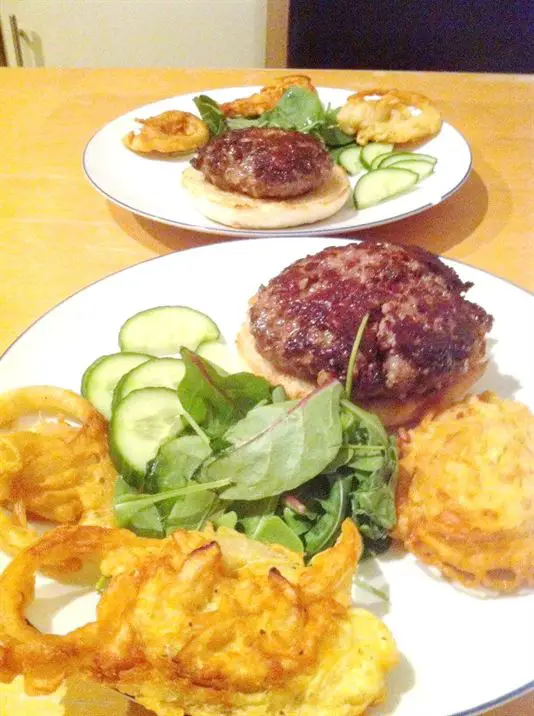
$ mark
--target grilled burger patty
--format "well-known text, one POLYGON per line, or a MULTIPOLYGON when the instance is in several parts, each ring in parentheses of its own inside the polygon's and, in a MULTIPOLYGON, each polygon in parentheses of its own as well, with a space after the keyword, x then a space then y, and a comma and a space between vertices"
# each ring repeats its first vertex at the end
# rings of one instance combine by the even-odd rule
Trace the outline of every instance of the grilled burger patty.
POLYGON ((203 174, 207 180, 222 190, 234 191, 258 198, 281 199, 301 196, 321 186, 332 175, 333 163, 328 153, 314 137, 296 132, 278 129, 253 127, 248 129, 230 131, 210 141, 191 162, 192 166, 203 174))
POLYGON ((486 333, 490 330, 493 319, 480 307, 466 300, 464 294, 472 284, 462 282, 454 270, 423 248, 373 242, 365 242, 330 248, 294 263, 258 291, 249 312, 250 328, 257 352, 277 369, 290 376, 321 384, 334 377, 343 381, 357 330, 366 312, 370 316, 359 351, 354 372, 353 399, 403 400, 409 396, 424 396, 444 389, 484 359, 486 333))

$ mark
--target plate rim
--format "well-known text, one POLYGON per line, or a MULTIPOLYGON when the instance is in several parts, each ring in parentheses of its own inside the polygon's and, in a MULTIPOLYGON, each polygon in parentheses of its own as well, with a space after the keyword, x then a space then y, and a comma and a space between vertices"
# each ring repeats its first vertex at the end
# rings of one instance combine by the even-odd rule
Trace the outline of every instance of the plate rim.
MULTIPOLYGON (((274 238, 279 238, 285 241, 293 237, 279 236, 252 237, 246 240, 236 237, 233 240, 188 248, 162 255, 153 256, 126 267, 114 271, 87 284, 70 294, 48 309, 28 325, 8 346, 0 355, 0 364, 7 355, 31 329, 55 310, 72 298, 86 290, 118 275, 148 263, 167 260, 171 257, 186 252, 200 252, 218 247, 222 251, 228 245, 257 242, 270 242, 274 238)), ((446 716, 474 716, 485 713, 490 709, 501 706, 525 695, 534 690, 534 679, 502 695, 491 700, 462 711, 450 714, 446 716)), ((534 299, 534 293, 527 289, 505 278, 496 275, 487 270, 457 259, 434 254, 449 264, 457 264, 475 270, 518 290, 527 298, 534 299)), ((360 243, 364 239, 340 237, 330 237, 343 244, 360 243)), ((303 237, 316 240, 322 238, 319 236, 303 237)), ((326 238, 324 249, 328 247, 328 238, 326 238)), ((302 237, 294 237, 298 241, 302 241, 302 237)))
MULTIPOLYGON (((461 137, 469 154, 469 161, 465 172, 456 185, 442 195, 438 202, 430 201, 419 207, 391 217, 358 225, 354 227, 339 228, 324 228, 309 229, 313 224, 303 225, 299 227, 283 229, 246 229, 232 228, 224 225, 208 226, 187 223, 170 220, 151 213, 134 208, 129 204, 114 197, 105 190, 93 179, 88 171, 86 157, 92 143, 99 134, 112 123, 152 105, 171 100, 187 97, 198 94, 210 94, 220 91, 245 88, 254 89, 262 85, 243 85, 239 87, 222 87, 188 92, 156 100, 118 115, 103 125, 92 134, 83 149, 81 162, 84 175, 92 187, 102 196, 112 203, 138 216, 169 226, 190 231, 195 231, 212 235, 235 236, 252 235, 260 237, 275 236, 319 236, 332 236, 336 234, 353 232, 375 227, 379 227, 414 216, 442 203, 451 197, 465 184, 473 169, 473 152, 470 144, 463 134, 451 124, 444 120, 442 124, 449 127, 461 137)), ((324 86, 320 85, 315 89, 326 91, 338 90, 344 92, 352 92, 350 88, 324 86)))

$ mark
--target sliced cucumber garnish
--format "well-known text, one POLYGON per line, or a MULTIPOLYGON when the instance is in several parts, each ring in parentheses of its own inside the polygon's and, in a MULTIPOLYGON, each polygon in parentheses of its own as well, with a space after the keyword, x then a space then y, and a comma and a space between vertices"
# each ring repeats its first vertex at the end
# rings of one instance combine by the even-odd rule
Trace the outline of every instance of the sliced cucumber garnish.
POLYGON ((152 358, 138 366, 122 377, 116 386, 113 396, 113 408, 132 391, 150 387, 163 387, 175 390, 185 374, 185 366, 182 360, 173 358, 152 358))
POLYGON ((389 166, 392 168, 399 169, 406 169, 415 172, 418 176, 420 180, 425 178, 434 172, 434 164, 425 160, 416 159, 414 154, 414 158, 407 160, 397 162, 389 166))
POLYGON ((110 454, 117 469, 127 483, 137 487, 142 487, 148 462, 155 457, 162 441, 178 434, 185 428, 185 422, 181 416, 182 408, 175 390, 160 388, 146 388, 131 392, 114 408, 110 428, 110 454))
POLYGON ((204 343, 197 350, 197 354, 229 373, 234 373, 246 370, 239 358, 230 348, 229 345, 216 341, 204 343))
POLYGON ((385 159, 394 155, 395 155, 395 152, 389 152, 389 153, 377 155, 373 160, 370 167, 370 171, 373 171, 377 169, 385 159))
MULTIPOLYGON (((342 153, 347 150, 347 146, 341 146, 339 147, 329 148, 328 151, 334 163, 339 165, 340 163, 339 158, 341 154, 342 153)), ((355 144, 351 144, 352 147, 355 144)))
POLYGON ((406 191, 418 182, 419 178, 416 172, 405 169, 392 168, 380 169, 365 174, 359 179, 355 187, 353 196, 354 200, 354 204, 357 209, 364 209, 375 205, 385 200, 400 194, 406 191))
POLYGON ((433 156, 421 153, 399 152, 393 152, 385 156, 379 157, 378 168, 386 168, 402 161, 413 160, 418 160, 430 162, 433 166, 437 163, 437 159, 433 156))
POLYGON ((346 170, 349 175, 353 176, 361 172, 363 168, 360 158, 362 147, 354 145, 343 150, 339 155, 338 163, 346 170))
POLYGON ((106 419, 110 420, 113 394, 116 385, 123 376, 134 368, 150 359, 147 354, 126 352, 103 356, 94 361, 86 370, 82 378, 81 392, 106 419))
POLYGON ((361 161, 366 168, 370 169, 375 158, 381 155, 390 153, 394 150, 394 145, 389 143, 384 143, 370 142, 362 148, 360 157, 361 161))
POLYGON ((154 356, 163 356, 177 354, 183 346, 195 351, 202 342, 216 340, 220 334, 218 327, 208 316, 191 308, 183 306, 162 306, 143 311, 131 317, 123 324, 119 334, 119 342, 121 350, 147 353, 154 356))

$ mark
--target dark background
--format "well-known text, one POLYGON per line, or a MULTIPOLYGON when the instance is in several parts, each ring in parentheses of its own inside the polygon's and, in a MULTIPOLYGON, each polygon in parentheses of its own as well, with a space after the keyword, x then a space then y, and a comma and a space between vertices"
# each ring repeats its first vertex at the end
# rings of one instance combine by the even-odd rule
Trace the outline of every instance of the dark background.
POLYGON ((432 0, 291 0, 289 30, 289 67, 336 69, 372 69, 468 71, 479 72, 534 73, 534 0, 461 0, 445 2, 432 0))

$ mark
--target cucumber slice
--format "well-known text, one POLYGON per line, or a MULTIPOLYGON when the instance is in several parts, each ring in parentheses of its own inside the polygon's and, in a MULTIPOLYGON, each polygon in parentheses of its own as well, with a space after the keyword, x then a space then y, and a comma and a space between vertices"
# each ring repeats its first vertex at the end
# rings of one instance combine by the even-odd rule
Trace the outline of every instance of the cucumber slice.
POLYGON ((370 169, 373 161, 378 156, 390 153, 394 150, 394 145, 389 143, 384 143, 370 142, 362 148, 360 157, 361 161, 366 168, 370 169))
POLYGON ((415 160, 427 161, 434 165, 437 163, 437 159, 433 156, 421 153, 401 152, 393 152, 385 156, 380 157, 379 168, 385 168, 394 165, 400 161, 415 160))
POLYGON ((343 150, 339 155, 339 163, 347 172, 351 176, 355 175, 361 172, 363 168, 360 158, 362 148, 359 146, 354 145, 343 150))
POLYGON ((197 350, 198 355, 214 364, 228 373, 233 373, 245 371, 246 367, 242 363, 237 355, 232 351, 228 345, 215 341, 203 343, 197 350))
POLYGON ((434 172, 434 164, 425 160, 421 160, 414 157, 413 159, 396 162, 395 164, 390 165, 391 168, 406 169, 417 173, 420 181, 434 172))
MULTIPOLYGON (((347 147, 348 146, 342 146, 340 147, 328 148, 328 151, 334 163, 339 165, 340 163, 339 158, 342 152, 346 151, 347 147)), ((354 146, 354 142, 353 144, 350 146, 354 146)))
POLYGON ((375 157, 371 163, 370 170, 373 171, 377 169, 385 159, 385 158, 390 157, 396 154, 395 152, 390 152, 386 154, 380 154, 375 157))
POLYGON ((370 207, 404 192, 418 182, 419 177, 416 173, 407 169, 399 169, 391 167, 384 169, 379 168, 375 171, 363 175, 358 181, 355 187, 353 196, 354 204, 357 209, 362 209, 370 207))
POLYGON ((113 393, 117 384, 123 376, 134 368, 149 360, 150 356, 140 353, 124 352, 103 356, 95 360, 85 371, 82 378, 81 392, 105 418, 109 420, 111 416, 113 393))
POLYGON ((113 412, 110 427, 110 454, 117 469, 127 483, 138 488, 142 488, 148 462, 155 457, 161 443, 166 439, 180 433, 185 428, 185 422, 181 416, 182 410, 176 391, 166 388, 156 387, 132 391, 118 404, 113 412))
POLYGON ((185 366, 182 360, 171 358, 152 358, 138 366, 122 377, 116 386, 114 392, 112 409, 132 391, 150 387, 163 387, 175 390, 185 374, 185 366))
POLYGON ((183 306, 162 306, 143 311, 129 318, 120 329, 119 338, 119 344, 122 351, 131 351, 147 353, 153 356, 164 356, 178 353, 181 347, 186 347, 195 351, 202 342, 217 339, 220 334, 218 327, 208 316, 194 309, 183 306))

